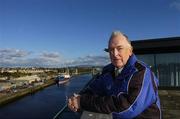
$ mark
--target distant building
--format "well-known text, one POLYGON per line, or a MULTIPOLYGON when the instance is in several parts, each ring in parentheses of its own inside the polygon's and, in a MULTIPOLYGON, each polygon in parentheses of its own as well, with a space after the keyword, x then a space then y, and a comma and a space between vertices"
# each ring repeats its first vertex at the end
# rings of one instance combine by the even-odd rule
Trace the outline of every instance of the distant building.
POLYGON ((159 79, 160 87, 180 87, 180 37, 172 37, 170 38, 165 38, 153 39, 136 41, 132 41, 132 44, 134 48, 134 52, 140 60, 144 61, 145 62, 150 65, 151 69, 155 72, 156 75, 159 79))

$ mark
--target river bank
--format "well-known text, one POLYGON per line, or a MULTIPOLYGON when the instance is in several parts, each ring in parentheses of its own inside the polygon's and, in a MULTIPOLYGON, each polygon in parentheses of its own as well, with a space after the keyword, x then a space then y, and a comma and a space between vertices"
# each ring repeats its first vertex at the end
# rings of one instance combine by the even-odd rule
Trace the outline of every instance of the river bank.
POLYGON ((5 95, 1 95, 0 98, 0 106, 2 106, 14 101, 16 101, 16 100, 21 98, 27 95, 32 94, 49 86, 55 84, 54 79, 50 79, 45 82, 44 83, 44 84, 34 86, 23 89, 21 89, 16 92, 11 92, 5 95))

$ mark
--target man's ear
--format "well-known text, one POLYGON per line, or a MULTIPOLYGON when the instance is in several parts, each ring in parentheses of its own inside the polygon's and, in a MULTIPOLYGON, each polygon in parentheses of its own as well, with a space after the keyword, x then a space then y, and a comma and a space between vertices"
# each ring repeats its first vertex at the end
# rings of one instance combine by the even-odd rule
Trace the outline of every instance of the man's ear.
POLYGON ((133 52, 132 49, 129 49, 129 53, 130 51, 129 56, 131 56, 133 52))

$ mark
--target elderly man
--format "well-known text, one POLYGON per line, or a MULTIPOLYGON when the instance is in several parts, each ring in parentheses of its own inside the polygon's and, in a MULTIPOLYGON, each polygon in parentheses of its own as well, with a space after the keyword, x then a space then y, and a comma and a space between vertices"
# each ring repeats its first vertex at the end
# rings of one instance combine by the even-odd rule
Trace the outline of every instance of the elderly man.
POLYGON ((107 51, 109 52, 111 63, 103 68, 102 74, 89 85, 87 89, 82 92, 81 94, 72 96, 69 100, 68 105, 71 110, 75 112, 79 110, 79 109, 97 113, 105 114, 109 114, 113 119, 125 119, 138 118, 143 119, 141 118, 148 119, 160 119, 161 115, 160 102, 158 94, 158 81, 154 74, 148 66, 142 62, 138 60, 133 53, 133 49, 130 42, 126 36, 117 30, 116 32, 113 32, 109 40, 109 45, 107 51))

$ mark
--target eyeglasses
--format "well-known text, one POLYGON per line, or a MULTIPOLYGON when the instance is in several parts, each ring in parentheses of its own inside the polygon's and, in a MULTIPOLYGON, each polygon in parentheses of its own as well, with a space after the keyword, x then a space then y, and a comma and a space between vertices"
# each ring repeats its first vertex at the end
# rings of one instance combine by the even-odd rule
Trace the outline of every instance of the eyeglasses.
POLYGON ((115 50, 119 53, 121 53, 125 48, 126 47, 119 46, 118 47, 112 48, 106 48, 105 51, 111 53, 109 54, 114 54, 115 50))

